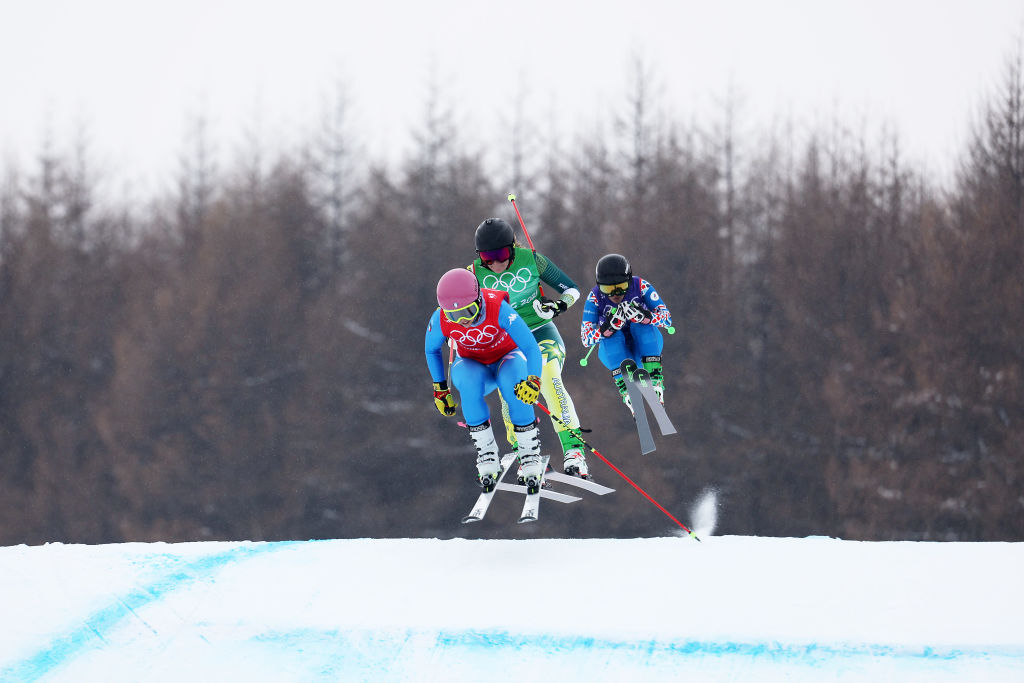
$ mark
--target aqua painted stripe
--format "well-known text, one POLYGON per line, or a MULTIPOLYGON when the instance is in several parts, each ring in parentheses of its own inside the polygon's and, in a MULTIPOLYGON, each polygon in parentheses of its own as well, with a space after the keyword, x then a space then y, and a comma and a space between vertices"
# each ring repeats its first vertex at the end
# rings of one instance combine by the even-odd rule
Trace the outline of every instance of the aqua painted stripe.
POLYGON ((989 647, 957 647, 901 646, 878 644, 844 644, 717 641, 700 641, 616 640, 579 636, 537 635, 495 632, 452 631, 438 633, 437 645, 448 648, 485 649, 532 649, 544 652, 592 650, 639 652, 673 656, 719 656, 766 657, 774 659, 799 660, 856 657, 882 657, 916 659, 947 660, 969 657, 985 658, 990 656, 1017 657, 1024 656, 1024 648, 995 646, 989 647))
POLYGON ((147 563, 162 557, 186 568, 172 568, 125 594, 116 596, 110 604, 86 617, 82 626, 55 636, 47 645, 31 656, 0 671, 0 681, 29 681, 36 680, 68 662, 83 652, 105 643, 104 635, 118 627, 123 620, 136 616, 136 612, 148 605, 162 600, 172 592, 208 578, 228 565, 292 545, 298 542, 277 542, 235 547, 230 550, 187 561, 179 556, 161 553, 146 557, 147 563))
POLYGON ((849 644, 762 642, 743 642, 736 640, 633 640, 570 635, 532 634, 471 630, 339 630, 299 629, 263 632, 236 647, 256 647, 265 660, 280 663, 283 671, 300 672, 304 680, 369 680, 382 682, 432 680, 469 681, 485 680, 520 680, 528 672, 556 672, 565 681, 644 680, 689 680, 687 671, 699 678, 741 669, 754 681, 760 673, 771 673, 771 680, 792 676, 799 680, 826 680, 853 670, 862 675, 858 680, 929 680, 932 675, 942 679, 985 680, 990 673, 1006 681, 1005 673, 1019 666, 1024 649, 1019 646, 917 647, 880 644, 849 644), (565 677, 568 666, 573 674, 565 677))
POLYGON ((821 643, 753 642, 705 640, 619 640, 586 636, 512 633, 502 631, 344 630, 295 629, 281 632, 267 631, 252 640, 270 648, 281 647, 290 649, 300 647, 302 643, 330 643, 328 650, 389 660, 401 651, 407 653, 429 642, 433 650, 472 653, 501 650, 522 651, 539 656, 569 653, 596 652, 665 659, 697 657, 736 657, 813 665, 817 662, 861 658, 935 662, 995 658, 1020 660, 1024 655, 1024 647, 998 645, 944 646, 918 646, 860 643, 837 644, 821 643), (371 642, 374 648, 365 648, 371 642))

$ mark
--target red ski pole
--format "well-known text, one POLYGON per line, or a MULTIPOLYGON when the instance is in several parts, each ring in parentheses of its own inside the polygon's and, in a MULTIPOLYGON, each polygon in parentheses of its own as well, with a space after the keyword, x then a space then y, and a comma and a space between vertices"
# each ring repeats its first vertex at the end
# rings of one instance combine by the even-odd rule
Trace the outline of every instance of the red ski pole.
POLYGON ((698 536, 681 522, 631 479, 590 444, 583 439, 581 434, 567 425, 559 418, 553 415, 547 407, 538 402, 536 405, 553 419, 557 421, 578 437, 583 444, 626 481, 649 501, 681 528, 691 537, 700 543, 700 540, 698 536))
POLYGON ((507 198, 512 204, 524 234, 532 251, 536 251, 533 244, 517 205, 516 204, 516 196, 514 193, 510 193, 507 198))
MULTIPOLYGON (((512 204, 531 251, 536 255, 536 250, 534 246, 527 230, 523 219, 516 203, 516 196, 513 192, 508 194, 508 199, 512 204)), ((543 287, 538 285, 538 291, 541 297, 544 297, 543 287)))

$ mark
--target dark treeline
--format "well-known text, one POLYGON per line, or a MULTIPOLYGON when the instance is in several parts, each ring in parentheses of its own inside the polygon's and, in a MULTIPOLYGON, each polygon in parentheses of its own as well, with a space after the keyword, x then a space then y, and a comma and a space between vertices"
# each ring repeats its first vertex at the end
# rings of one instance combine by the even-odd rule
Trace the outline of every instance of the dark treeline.
MULTIPOLYGON (((144 206, 101 203, 87 156, 42 153, 31 169, 9 169, 0 188, 0 544, 411 536, 528 537, 663 535, 673 525, 593 456, 592 471, 620 493, 565 507, 548 504, 541 523, 524 527, 513 524, 519 501, 498 496, 488 523, 464 528, 457 523, 476 497, 472 448, 465 432, 435 412, 421 346, 439 274, 473 258, 472 233, 481 219, 496 214, 518 224, 504 195, 514 189, 535 244, 588 291, 597 258, 610 251, 624 252, 667 299, 678 333, 665 339, 666 401, 680 435, 660 439, 657 452, 641 458, 632 424, 601 364, 579 367, 581 303, 557 321, 570 350, 565 378, 593 444, 679 517, 709 485, 720 492, 719 534, 830 535, 853 539, 1024 540, 1024 399, 1021 374, 1024 357, 1024 80, 1014 62, 976 124, 955 180, 939 185, 901 159, 896 138, 875 149, 836 126, 800 139, 742 137, 731 104, 711 131, 655 118, 642 73, 611 132, 538 151, 518 134, 495 172, 432 99, 414 148, 396 169, 360 161, 351 137, 334 118, 300 150, 268 160, 258 148, 226 173, 215 169, 197 132, 174 190, 144 206)), ((547 422, 541 436, 556 442, 547 422)))

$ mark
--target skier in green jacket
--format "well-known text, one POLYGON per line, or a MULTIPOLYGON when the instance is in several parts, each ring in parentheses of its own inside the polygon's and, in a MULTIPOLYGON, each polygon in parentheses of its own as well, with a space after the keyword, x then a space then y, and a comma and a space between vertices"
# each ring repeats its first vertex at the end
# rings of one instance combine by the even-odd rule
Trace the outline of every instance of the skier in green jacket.
MULTIPOLYGON (((517 244, 513 228, 501 218, 488 218, 477 227, 475 234, 476 259, 470 267, 482 287, 508 292, 511 305, 528 325, 539 345, 542 355, 541 393, 553 416, 552 423, 563 450, 563 472, 589 479, 589 471, 584 454, 584 446, 578 435, 580 423, 572 400, 561 376, 565 360, 565 345, 553 321, 554 317, 564 312, 580 298, 580 292, 575 283, 547 257, 517 244)), ((515 438, 506 406, 503 402, 502 409, 509 443, 515 447, 515 438)))

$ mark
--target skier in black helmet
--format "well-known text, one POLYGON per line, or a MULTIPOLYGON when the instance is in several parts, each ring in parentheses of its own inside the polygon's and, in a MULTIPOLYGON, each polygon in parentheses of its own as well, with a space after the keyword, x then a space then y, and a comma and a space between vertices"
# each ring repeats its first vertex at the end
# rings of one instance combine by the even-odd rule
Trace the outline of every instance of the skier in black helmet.
POLYGON ((598 261, 596 268, 596 285, 590 292, 585 303, 581 326, 581 339, 584 346, 589 347, 599 343, 598 356, 602 363, 609 369, 624 403, 633 412, 626 385, 621 375, 620 363, 630 357, 649 373, 659 399, 664 405, 664 376, 662 366, 663 337, 658 329, 672 327, 671 313, 653 286, 646 280, 633 274, 629 261, 621 254, 607 254, 598 261))
MULTIPOLYGON (((577 434, 580 424, 573 402, 562 380, 561 375, 565 360, 565 344, 553 321, 554 317, 564 312, 580 298, 580 292, 576 284, 549 257, 518 245, 512 225, 500 218, 487 218, 476 228, 474 240, 477 257, 470 267, 482 287, 507 292, 513 307, 530 328, 540 348, 543 359, 541 390, 546 404, 558 420, 551 421, 563 451, 563 472, 588 479, 589 471, 584 454, 584 445, 577 434)), ((509 443, 515 444, 515 435, 507 415, 507 406, 503 403, 502 407, 509 443)))

